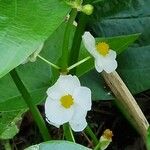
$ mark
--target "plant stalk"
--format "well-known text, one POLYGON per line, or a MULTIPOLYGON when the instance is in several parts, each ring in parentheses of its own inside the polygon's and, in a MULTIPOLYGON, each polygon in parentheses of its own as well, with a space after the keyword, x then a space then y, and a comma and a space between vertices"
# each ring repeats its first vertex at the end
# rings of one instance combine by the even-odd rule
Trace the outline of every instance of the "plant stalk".
POLYGON ((95 150, 101 150, 101 144, 100 141, 94 149, 95 150))
MULTIPOLYGON (((82 39, 82 35, 83 35, 87 20, 87 16, 85 14, 81 13, 79 17, 79 20, 77 28, 75 32, 74 38, 73 41, 69 59, 69 65, 73 65, 69 67, 69 70, 71 70, 71 74, 76 74, 76 68, 73 68, 76 67, 76 63, 78 66, 78 62, 79 64, 80 62, 81 61, 77 62, 78 60, 80 49, 82 39)), ((92 138, 94 145, 97 145, 99 141, 98 140, 97 138, 89 126, 87 126, 85 130, 86 133, 92 138)), ((89 59, 90 59, 90 57, 86 58, 89 59)), ((81 62, 82 64, 82 61, 81 62)))
POLYGON ((4 149, 7 150, 12 150, 10 143, 10 141, 8 140, 4 140, 3 142, 2 140, 2 145, 4 145, 4 149))
POLYGON ((51 139, 51 137, 44 121, 37 107, 37 106, 34 105, 31 97, 28 91, 23 83, 20 78, 16 70, 14 68, 10 73, 11 76, 13 80, 21 94, 26 103, 29 108, 34 119, 39 129, 44 141, 47 141, 51 139))
POLYGON ((90 56, 87 57, 78 62, 67 68, 68 72, 69 71, 80 65, 85 62, 91 58, 90 56))
POLYGON ((67 23, 64 35, 63 41, 62 52, 62 56, 60 60, 61 68, 64 72, 68 66, 69 49, 70 34, 72 29, 73 23, 77 14, 77 10, 76 9, 72 9, 70 15, 69 19, 67 23))
POLYGON ((103 77, 110 88, 114 94, 116 96, 117 100, 116 102, 120 104, 119 105, 120 109, 124 111, 125 112, 124 115, 128 118, 129 116, 129 121, 130 121, 141 136, 143 137, 144 141, 145 141, 147 134, 147 130, 149 126, 149 124, 147 120, 142 111, 138 105, 136 101, 125 84, 122 80, 121 78, 115 70, 114 72, 107 74, 107 73, 103 71, 102 74, 103 77))
MULTIPOLYGON (((71 49, 69 62, 69 66, 70 66, 77 62, 78 60, 80 49, 81 42, 82 40, 82 36, 84 32, 85 27, 87 20, 87 15, 86 15, 82 13, 80 13, 79 18, 79 20, 77 28, 75 32, 75 33, 71 49)), ((76 68, 75 68, 70 72, 73 74, 77 73, 76 72, 76 68)))
POLYGON ((67 140, 75 143, 75 141, 72 130, 70 127, 69 123, 67 123, 63 125, 63 127, 64 135, 67 140))
POLYGON ((90 125, 88 125, 85 130, 85 133, 91 137, 93 141, 94 146, 96 146, 99 142, 99 141, 96 136, 93 132, 89 126, 90 125))
POLYGON ((42 57, 43 56, 38 55, 38 57, 49 65, 58 70, 60 69, 60 67, 54 64, 42 57))
MULTIPOLYGON (((64 35, 63 41, 62 52, 62 56, 60 60, 61 67, 61 71, 63 74, 67 74, 68 71, 67 70, 68 65, 69 49, 70 35, 73 25, 73 23, 75 19, 77 14, 77 10, 76 9, 72 9, 70 15, 69 19, 67 23, 64 35)), ((65 138, 69 141, 75 142, 73 134, 71 129, 70 128, 69 124, 64 124, 63 126, 64 134, 65 138)))

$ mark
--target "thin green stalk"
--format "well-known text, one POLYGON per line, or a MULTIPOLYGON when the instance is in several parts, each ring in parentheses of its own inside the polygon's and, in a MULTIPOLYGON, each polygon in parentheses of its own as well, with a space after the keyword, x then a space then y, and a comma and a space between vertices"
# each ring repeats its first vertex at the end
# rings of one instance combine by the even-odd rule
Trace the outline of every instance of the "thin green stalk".
POLYGON ((69 71, 80 65, 85 62, 91 58, 90 56, 87 57, 78 62, 67 68, 68 72, 69 71))
POLYGON ((67 123, 63 125, 63 129, 65 138, 69 141, 71 141, 75 143, 75 141, 72 130, 71 129, 69 124, 67 123))
MULTIPOLYGON (((71 49, 69 60, 69 65, 72 65, 78 61, 79 54, 81 42, 82 40, 82 36, 84 32, 85 27, 87 19, 87 15, 86 15, 82 13, 79 15, 79 20, 77 28, 75 32, 75 33, 72 46, 71 49)), ((74 74, 75 74, 76 70, 76 68, 72 70, 71 73, 74 74)))
MULTIPOLYGON (((87 16, 85 14, 81 13, 79 17, 79 21, 78 24, 74 37, 72 46, 69 59, 69 65, 71 65, 75 64, 78 60, 80 49, 82 38, 82 36, 84 32, 87 20, 87 16)), ((86 133, 92 138, 94 145, 96 145, 100 142, 99 141, 89 126, 87 126, 85 130, 86 133)), ((76 69, 73 69, 72 71, 71 69, 71 73, 73 74, 76 74, 76 69)), ((71 68, 72 70, 72 66, 71 68)))
POLYGON ((54 68, 59 70, 60 68, 60 67, 54 64, 42 57, 43 56, 38 55, 37 57, 38 57, 45 62, 54 68))
POLYGON ((10 73, 11 76, 18 89, 22 95, 22 96, 30 110, 35 121, 39 129, 44 141, 47 141, 51 139, 50 134, 49 136, 49 132, 43 119, 38 109, 33 103, 32 99, 28 91, 21 80, 16 70, 14 68, 10 73))
POLYGON ((1 143, 4 145, 4 149, 7 150, 12 150, 10 143, 10 141, 8 140, 6 140, 1 143))
POLYGON ((99 142, 99 141, 89 126, 90 125, 88 125, 85 130, 85 133, 91 137, 93 141, 93 144, 96 146, 99 142))
MULTIPOLYGON (((69 52, 69 47, 70 35, 73 25, 73 23, 75 19, 77 14, 77 10, 76 9, 72 9, 70 15, 69 19, 67 23, 64 35, 63 41, 62 52, 62 56, 60 60, 61 68, 61 72, 65 73, 63 72, 67 73, 68 62, 69 52)), ((64 124, 63 127, 65 137, 67 140, 75 142, 73 134, 71 129, 70 128, 69 124, 64 124)))
POLYGON ((95 150, 101 150, 101 144, 100 141, 94 149, 95 150))
POLYGON ((68 61, 69 53, 69 49, 68 51, 69 47, 70 35, 72 29, 73 23, 77 14, 77 10, 76 9, 72 9, 70 15, 68 22, 66 26, 66 27, 63 40, 62 52, 62 56, 60 62, 62 70, 65 71, 68 66, 68 61))

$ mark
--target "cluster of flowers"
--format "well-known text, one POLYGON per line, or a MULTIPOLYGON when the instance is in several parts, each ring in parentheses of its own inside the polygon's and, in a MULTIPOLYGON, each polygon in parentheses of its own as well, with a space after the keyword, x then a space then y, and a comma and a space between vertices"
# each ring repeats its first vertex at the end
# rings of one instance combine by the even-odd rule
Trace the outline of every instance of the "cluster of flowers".
MULTIPOLYGON (((73 131, 77 132, 82 131, 84 130, 87 125, 86 118, 87 112, 92 109, 91 108, 92 103, 91 98, 91 91, 89 88, 81 86, 80 82, 77 76, 67 75, 60 75, 60 76, 56 83, 51 87, 47 90, 47 98, 45 104, 45 112, 47 120, 49 123, 57 127, 64 124, 65 123, 69 123, 73 131)), ((96 44, 96 42, 94 38, 89 32, 85 32, 83 36, 82 37, 85 47, 88 51, 95 59, 95 68, 98 72, 102 72, 103 70, 109 73, 113 72, 117 67, 116 54, 116 52, 110 49, 108 44, 104 43, 106 42, 101 42, 96 44)))

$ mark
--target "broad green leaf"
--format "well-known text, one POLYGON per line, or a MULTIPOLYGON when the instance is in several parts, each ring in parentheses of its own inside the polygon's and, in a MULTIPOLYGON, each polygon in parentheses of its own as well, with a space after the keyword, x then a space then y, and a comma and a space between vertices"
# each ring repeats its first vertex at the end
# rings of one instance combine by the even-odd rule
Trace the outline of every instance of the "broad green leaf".
MULTIPOLYGON (((22 65, 17 68, 17 72, 18 72, 24 84, 31 95, 33 99, 34 104, 38 104, 42 101, 43 101, 46 96, 46 92, 47 88, 51 85, 52 82, 50 81, 51 73, 51 68, 45 63, 38 59, 35 63, 29 63, 22 65)), ((19 110, 17 109, 27 108, 26 104, 25 103, 13 81, 10 75, 9 74, 0 79, 0 111, 19 110)))
MULTIPOLYGON (((53 79, 52 74, 52 70, 50 66, 44 62, 37 58, 37 61, 33 63, 27 63, 18 67, 17 66, 17 71, 27 89, 31 95, 33 99, 33 104, 38 104, 45 100, 46 96, 46 91, 53 83, 55 79, 53 79)), ((27 107, 12 79, 10 75, 7 75, 0 79, 0 111, 5 111, 16 110, 24 108, 28 108, 27 107)), ((48 60, 56 64, 61 56, 61 50, 62 48, 63 36, 66 23, 63 23, 48 39, 45 43, 45 44, 41 53, 39 54, 41 55, 48 60)), ((59 73, 56 70, 57 74, 59 73)))
POLYGON ((20 64, 40 46, 58 27, 64 20, 65 15, 69 12, 69 8, 63 1, 55 0, 49 0, 45 1, 45 0, 36 1, 32 0, 28 1, 20 0, 10 0, 12 1, 1 0, 0 3, 0 58, 1 56, 0 63, 0 78, 6 74, 11 70, 20 64))
POLYGON ((60 141, 52 141, 43 143, 36 145, 30 147, 25 149, 26 150, 92 150, 88 148, 78 144, 72 142, 66 141, 62 141, 62 140, 60 141))
POLYGON ((18 111, 2 112, 0 114, 0 139, 2 140, 11 139, 19 132, 19 128, 21 120, 22 120, 22 115, 27 111, 25 110, 20 110, 18 111))
POLYGON ((147 149, 150 150, 150 126, 147 132, 147 149))
POLYGON ((142 41, 147 40, 144 42, 147 42, 148 36, 146 35, 150 34, 149 29, 148 31, 150 20, 150 15, 149 17, 150 12, 149 5, 150 5, 150 1, 148 0, 147 1, 143 0, 113 0, 109 1, 105 0, 104 1, 95 5, 95 11, 91 17, 90 18, 88 25, 90 27, 90 31, 91 31, 97 36, 113 36, 120 35, 138 33, 136 32, 144 33, 142 37, 141 36, 142 41))

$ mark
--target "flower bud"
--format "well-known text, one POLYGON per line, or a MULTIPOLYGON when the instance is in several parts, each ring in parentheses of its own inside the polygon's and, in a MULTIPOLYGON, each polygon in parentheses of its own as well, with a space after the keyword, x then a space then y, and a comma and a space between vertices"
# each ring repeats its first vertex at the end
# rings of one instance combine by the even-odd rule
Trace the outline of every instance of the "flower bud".
POLYGON ((82 5, 82 10, 81 11, 87 15, 91 15, 93 12, 94 8, 91 4, 87 4, 83 6, 82 5))
POLYGON ((111 130, 107 129, 103 132, 103 134, 100 139, 100 148, 101 150, 105 150, 109 145, 112 141, 112 138, 113 134, 111 130))

